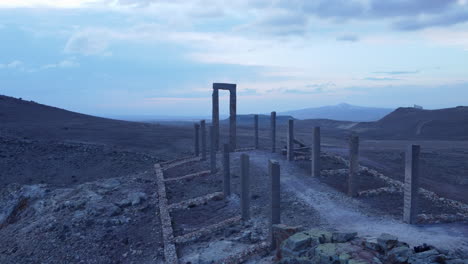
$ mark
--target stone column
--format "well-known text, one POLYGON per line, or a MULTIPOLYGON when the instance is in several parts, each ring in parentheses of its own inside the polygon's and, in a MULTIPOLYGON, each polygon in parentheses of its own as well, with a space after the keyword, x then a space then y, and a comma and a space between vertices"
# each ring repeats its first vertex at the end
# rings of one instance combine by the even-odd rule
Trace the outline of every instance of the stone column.
POLYGON ((194 124, 194 150, 195 156, 199 156, 200 155, 199 150, 199 124, 194 124))
POLYGON ((350 164, 349 168, 348 185, 348 195, 352 197, 356 197, 357 195, 358 186, 359 180, 359 137, 355 135, 352 135, 349 142, 349 160, 350 164))
POLYGON ((241 162, 241 191, 240 195, 241 203, 241 216, 243 221, 246 221, 250 219, 250 185, 249 164, 249 156, 246 154, 241 154, 240 158, 241 162))
POLYGON ((210 164, 211 172, 212 174, 216 173, 216 158, 215 139, 215 128, 212 126, 210 126, 210 164))
POLYGON ((223 187, 224 196, 225 198, 229 197, 231 193, 230 184, 230 156, 229 151, 230 153, 230 148, 229 144, 224 144, 223 151, 223 166, 224 170, 223 187))
POLYGON ((201 120, 200 122, 201 134, 201 160, 206 160, 206 126, 206 122, 205 120, 201 120))
POLYGON ((289 121, 288 119, 288 126, 287 145, 287 160, 289 161, 293 161, 294 159, 294 120, 290 119, 289 121))
POLYGON ((270 233, 271 245, 272 249, 276 248, 276 241, 273 236, 273 225, 280 224, 281 221, 280 216, 280 166, 278 162, 273 160, 269 160, 269 170, 271 185, 271 205, 270 228, 270 233))
POLYGON ((219 90, 213 86, 215 85, 213 83, 212 103, 212 125, 214 128, 214 143, 216 152, 219 148, 219 90))
POLYGON ((234 85, 234 88, 230 89, 230 129, 229 142, 231 147, 231 151, 235 151, 237 147, 236 140, 237 125, 236 123, 237 119, 236 108, 237 108, 236 103, 236 89, 234 85))
POLYGON ((258 149, 259 147, 259 117, 258 115, 254 115, 254 137, 255 135, 254 143, 255 149, 258 149))
POLYGON ((417 222, 418 206, 418 199, 419 177, 419 165, 420 145, 410 145, 406 153, 405 170, 404 198, 404 211, 403 218, 404 222, 410 224, 414 224, 417 222))
POLYGON ((320 127, 314 127, 313 136, 313 140, 311 148, 311 171, 312 177, 319 177, 320 175, 321 166, 320 163, 321 143, 320 127))
POLYGON ((276 112, 271 112, 270 126, 271 130, 271 137, 272 149, 272 153, 275 153, 276 151, 276 112))

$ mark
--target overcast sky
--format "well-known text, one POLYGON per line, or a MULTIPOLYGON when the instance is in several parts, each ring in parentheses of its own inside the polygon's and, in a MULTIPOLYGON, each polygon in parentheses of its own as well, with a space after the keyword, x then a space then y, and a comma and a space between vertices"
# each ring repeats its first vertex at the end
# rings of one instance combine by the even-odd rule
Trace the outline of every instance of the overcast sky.
MULTIPOLYGON (((468 5, 466 0, 281 0, 273 1, 255 0, 0 0, 0 93, 81 112, 102 115, 209 115, 211 110, 211 88, 213 82, 236 83, 238 88, 238 113, 261 113, 327 105, 344 102, 364 106, 395 107, 419 104, 431 109, 468 104, 468 5)), ((227 112, 228 92, 221 94, 222 112, 227 112)))

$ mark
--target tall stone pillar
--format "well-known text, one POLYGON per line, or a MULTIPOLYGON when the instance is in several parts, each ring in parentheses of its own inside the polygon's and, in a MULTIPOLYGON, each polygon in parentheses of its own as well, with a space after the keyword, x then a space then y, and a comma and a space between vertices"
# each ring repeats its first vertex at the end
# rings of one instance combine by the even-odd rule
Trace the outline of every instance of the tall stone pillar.
POLYGON ((214 146, 216 152, 219 148, 219 92, 218 88, 215 88, 213 84, 212 103, 212 125, 214 128, 214 146))
POLYGON ((199 124, 194 124, 194 152, 195 156, 199 156, 200 155, 199 150, 199 124))
POLYGON ((270 226, 269 226, 271 245, 272 249, 276 248, 276 241, 273 236, 273 225, 281 223, 280 214, 281 216, 280 209, 280 166, 278 162, 273 160, 269 160, 269 170, 271 186, 271 205, 270 226))
POLYGON ((250 219, 250 181, 249 156, 246 154, 241 154, 240 158, 241 162, 241 191, 240 195, 241 205, 241 217, 243 221, 246 221, 250 219))
POLYGON ((410 145, 406 153, 405 168, 404 200, 404 211, 403 218, 404 222, 410 224, 414 224, 417 222, 418 206, 418 199, 419 177, 419 165, 420 145, 410 145))
POLYGON ((224 171, 223 176, 224 174, 223 181, 223 188, 224 196, 225 198, 229 197, 231 193, 230 182, 230 148, 229 144, 224 144, 223 149, 223 165, 224 171))
POLYGON ((216 158, 215 139, 215 130, 213 126, 210 126, 210 166, 211 172, 212 174, 216 173, 217 169, 216 168, 216 158))
POLYGON ((206 122, 205 120, 201 120, 200 122, 201 134, 201 160, 206 160, 206 151, 207 153, 206 144, 206 122))
POLYGON ((271 141, 272 153, 275 153, 276 151, 276 112, 272 111, 274 112, 271 112, 270 122, 271 136, 271 141))
POLYGON ((231 151, 235 151, 237 147, 236 141, 237 135, 237 116, 236 111, 237 107, 236 100, 237 102, 236 95, 236 89, 234 84, 234 88, 229 89, 230 93, 230 131, 229 140, 231 148, 231 151))
POLYGON ((314 127, 313 136, 313 138, 311 150, 311 172, 313 177, 319 177, 321 168, 320 160, 321 146, 321 142, 320 127, 314 127))
POLYGON ((294 159, 294 120, 290 119, 289 121, 288 119, 288 126, 287 145, 287 160, 289 161, 293 161, 294 159))
POLYGON ((359 182, 359 137, 355 135, 352 135, 349 142, 349 159, 350 163, 348 181, 348 195, 352 197, 356 197, 357 195, 358 188, 359 182))
POLYGON ((255 135, 254 143, 255 149, 258 149, 259 147, 259 117, 258 115, 254 115, 254 137, 255 135))

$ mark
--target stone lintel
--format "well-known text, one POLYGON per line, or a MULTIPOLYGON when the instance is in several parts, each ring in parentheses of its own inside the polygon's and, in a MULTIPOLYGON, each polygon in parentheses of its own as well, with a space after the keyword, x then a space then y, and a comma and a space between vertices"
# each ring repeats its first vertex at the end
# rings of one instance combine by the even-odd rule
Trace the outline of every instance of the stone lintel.
POLYGON ((236 88, 236 84, 222 83, 213 83, 213 89, 224 90, 235 90, 236 88))

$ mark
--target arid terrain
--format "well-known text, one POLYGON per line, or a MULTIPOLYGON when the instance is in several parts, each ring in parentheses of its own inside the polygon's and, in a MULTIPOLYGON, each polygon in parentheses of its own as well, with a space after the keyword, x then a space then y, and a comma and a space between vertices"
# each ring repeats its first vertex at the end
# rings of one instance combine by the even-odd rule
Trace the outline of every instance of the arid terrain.
MULTIPOLYGON (((191 240, 186 237, 205 227, 239 216, 239 152, 231 153, 231 163, 233 196, 225 200, 215 195, 201 202, 183 205, 184 201, 222 191, 222 170, 215 174, 205 173, 200 176, 177 179, 185 176, 209 170, 209 161, 192 161, 172 167, 167 161, 193 156, 193 123, 181 123, 177 125, 120 121, 83 115, 1 95, 0 102, 0 237, 0 263, 164 263, 164 242, 160 211, 161 202, 155 164, 162 164, 166 192, 174 236, 179 239, 176 246, 181 263, 208 263, 229 258, 229 253, 238 254, 267 240, 269 195, 267 163, 269 159, 279 160, 282 168, 282 222, 286 224, 357 232, 361 235, 374 237, 384 232, 396 234, 411 245, 426 243, 452 251, 458 257, 468 257, 464 254, 468 248, 467 208, 468 200, 468 141, 456 131, 451 134, 436 135, 432 140, 421 126, 415 127, 420 133, 413 137, 376 135, 381 128, 387 129, 387 125, 363 124, 326 120, 296 120, 296 138, 309 146, 312 140, 311 131, 316 124, 322 126, 322 177, 314 179, 310 177, 310 161, 299 160, 288 163, 280 153, 272 154, 270 147, 269 118, 260 118, 260 150, 243 152, 251 156, 252 221, 245 223, 235 221, 224 227, 191 240), (360 136, 361 192, 392 186, 391 180, 402 182, 404 175, 404 154, 408 144, 421 144, 421 187, 433 194, 420 197, 422 212, 426 216, 417 227, 404 225, 401 221, 403 203, 401 190, 361 196, 353 200, 345 195, 346 163, 348 156, 348 137, 357 131, 360 136), (386 176, 390 181, 376 177, 376 172, 386 176), (445 200, 461 204, 454 207, 445 200), (439 214, 453 217, 438 219, 439 214)), ((253 118, 240 116, 238 130, 238 148, 253 147, 253 118)), ((286 121, 290 117, 278 117, 278 153, 286 144, 286 121)), ((263 249, 261 255, 252 256, 251 263, 271 260, 272 253, 263 249)), ((227 139, 228 125, 221 121, 221 142, 227 139)), ((432 134, 437 132, 437 120, 428 125, 432 134)), ((218 168, 222 168, 221 157, 218 153, 218 168)))

